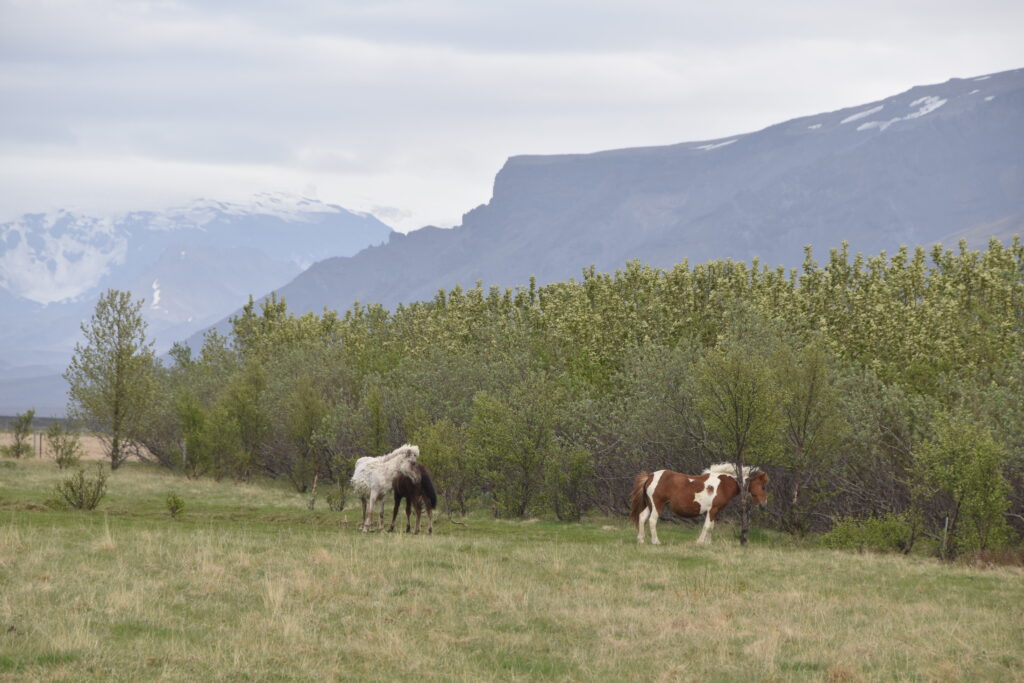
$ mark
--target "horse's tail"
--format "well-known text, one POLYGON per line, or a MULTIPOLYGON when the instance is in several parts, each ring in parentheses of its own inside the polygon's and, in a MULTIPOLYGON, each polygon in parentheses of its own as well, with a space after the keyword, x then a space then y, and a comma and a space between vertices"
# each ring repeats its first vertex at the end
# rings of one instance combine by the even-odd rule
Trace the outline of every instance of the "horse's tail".
POLYGON ((630 519, 635 525, 639 526, 639 520, 641 511, 647 507, 645 492, 653 476, 652 474, 646 472, 642 472, 635 477, 631 495, 631 504, 630 519))
POLYGON ((421 466, 420 470, 421 476, 421 487, 429 502, 430 509, 433 510, 437 508, 437 494, 431 478, 428 471, 425 467, 421 466))

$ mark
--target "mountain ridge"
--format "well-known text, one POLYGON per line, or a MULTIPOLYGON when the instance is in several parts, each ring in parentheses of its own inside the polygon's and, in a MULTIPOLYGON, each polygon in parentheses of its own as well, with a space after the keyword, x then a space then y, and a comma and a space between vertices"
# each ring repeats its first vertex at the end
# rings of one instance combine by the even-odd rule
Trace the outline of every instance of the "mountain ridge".
POLYGON ((277 291, 295 313, 334 308, 345 311, 355 301, 389 306, 432 298, 438 289, 482 283, 503 286, 524 285, 532 275, 541 283, 572 277, 591 265, 608 272, 635 258, 659 267, 729 258, 797 268, 809 242, 821 253, 845 240, 852 250, 872 254, 901 246, 967 239, 979 247, 992 235, 1006 239, 1021 226, 1024 204, 1024 69, 912 87, 888 98, 785 121, 756 131, 708 140, 577 154, 512 156, 496 174, 491 200, 465 213, 461 225, 446 231, 427 227, 352 256, 322 261, 277 291))

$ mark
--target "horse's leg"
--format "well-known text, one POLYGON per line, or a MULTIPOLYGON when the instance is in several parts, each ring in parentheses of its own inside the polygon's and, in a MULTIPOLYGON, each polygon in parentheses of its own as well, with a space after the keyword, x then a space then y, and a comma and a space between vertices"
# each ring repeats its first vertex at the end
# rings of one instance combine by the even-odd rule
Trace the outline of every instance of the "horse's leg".
POLYGON ((656 528, 657 522, 660 516, 660 512, 652 500, 651 510, 649 518, 649 523, 651 535, 651 545, 659 545, 660 541, 658 538, 656 528))
POLYGON ((376 512, 377 496, 373 491, 371 491, 368 498, 367 507, 367 512, 365 520, 365 531, 369 532, 371 530, 376 512))
MULTIPOLYGON (((651 513, 651 506, 648 504, 640 513, 637 525, 638 529, 637 542, 642 545, 645 541, 645 534, 644 527, 651 513)), ((646 492, 644 495, 646 500, 646 492)))
POLYGON ((384 497, 382 493, 372 492, 369 507, 369 513, 367 521, 367 530, 372 530, 375 525, 374 523, 376 520, 376 531, 383 531, 383 515, 384 497))
POLYGON ((360 497, 362 508, 362 514, 360 526, 359 528, 361 532, 365 532, 368 530, 367 519, 368 521, 367 512, 367 496, 363 495, 360 497))
POLYGON ((414 534, 419 534, 421 529, 422 502, 421 498, 417 498, 415 505, 415 509, 417 518, 417 521, 414 534))
POLYGON ((394 504, 392 519, 388 531, 389 533, 394 531, 396 519, 398 514, 401 500, 400 496, 396 494, 394 504))
MULTIPOLYGON (((413 500, 414 496, 410 496, 406 501, 406 510, 407 522, 406 533, 411 533, 411 510, 413 506, 413 500)), ((417 508, 418 513, 418 500, 416 504, 417 508)), ((417 534, 418 532, 418 524, 417 526, 417 534)))
POLYGON ((428 506, 426 510, 428 519, 428 535, 432 535, 432 522, 433 508, 428 506))
POLYGON ((710 534, 714 527, 715 523, 713 516, 714 509, 713 508, 708 511, 702 531, 697 540, 697 543, 708 544, 710 543, 710 534))

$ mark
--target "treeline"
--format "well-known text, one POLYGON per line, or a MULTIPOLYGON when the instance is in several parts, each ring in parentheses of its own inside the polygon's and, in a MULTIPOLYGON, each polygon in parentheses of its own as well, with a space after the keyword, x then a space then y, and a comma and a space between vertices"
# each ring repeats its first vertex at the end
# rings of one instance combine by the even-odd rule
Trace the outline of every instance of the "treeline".
POLYGON ((625 512, 630 481, 638 471, 665 468, 694 473, 713 462, 741 459, 768 469, 772 479, 767 524, 796 533, 865 528, 883 519, 905 551, 919 538, 934 538, 946 554, 1013 544, 1024 529, 1024 247, 1017 239, 1008 248, 993 240, 986 251, 910 250, 867 258, 834 249, 825 265, 816 264, 808 248, 803 269, 790 271, 725 260, 662 271, 634 262, 612 275, 586 270, 579 279, 541 286, 440 291, 432 301, 388 309, 357 304, 344 313, 292 316, 278 298, 246 305, 227 337, 211 333, 197 353, 176 345, 170 364, 153 363, 148 388, 131 399, 141 415, 124 428, 127 442, 143 444, 162 464, 194 476, 246 478, 260 472, 287 479, 301 492, 328 481, 345 482, 357 457, 382 454, 405 442, 418 443, 449 509, 484 506, 505 517, 548 512, 570 521, 589 509, 625 512))

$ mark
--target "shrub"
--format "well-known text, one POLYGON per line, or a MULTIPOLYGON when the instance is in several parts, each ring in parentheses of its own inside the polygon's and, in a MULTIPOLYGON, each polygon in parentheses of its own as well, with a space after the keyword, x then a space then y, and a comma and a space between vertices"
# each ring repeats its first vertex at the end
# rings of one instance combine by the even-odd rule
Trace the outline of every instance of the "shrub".
POLYGON ((1006 448, 996 440, 987 426, 977 423, 969 416, 955 414, 938 417, 935 437, 917 446, 912 454, 918 467, 917 497, 937 499, 940 513, 931 518, 936 527, 941 523, 943 539, 939 554, 946 560, 959 553, 978 552, 1006 547, 1014 536, 1004 516, 1010 507, 1010 486, 1001 472, 1007 457, 1006 448))
POLYGON ((31 434, 31 428, 35 413, 35 411, 30 409, 25 414, 17 414, 14 422, 12 426, 14 442, 8 446, 0 448, 4 456, 16 458, 27 457, 33 455, 33 449, 28 440, 31 434))
POLYGON ((328 491, 325 496, 328 508, 333 511, 342 511, 345 505, 346 499, 345 491, 340 486, 336 488, 328 491))
POLYGON ((65 430, 60 424, 55 422, 47 429, 46 438, 48 447, 54 455, 56 463, 59 469, 64 469, 78 465, 81 454, 80 436, 76 433, 65 430))
POLYGON ((15 458, 29 457, 34 453, 31 445, 25 442, 17 442, 10 445, 0 447, 0 454, 6 457, 15 458))
POLYGON ((354 469, 354 459, 341 453, 337 453, 330 459, 330 466, 334 480, 334 486, 328 489, 325 497, 329 509, 333 511, 343 511, 346 502, 350 478, 354 469))
POLYGON ((552 452, 546 464, 545 483, 553 508, 560 521, 579 521, 593 495, 593 487, 594 471, 589 452, 583 449, 567 449, 555 448, 552 452))
POLYGON ((76 474, 60 482, 55 488, 55 492, 59 498, 70 507, 83 510, 94 510, 106 492, 106 482, 107 476, 103 470, 102 465, 97 464, 95 478, 87 477, 84 469, 80 468, 76 474))
POLYGON ((902 514, 889 513, 881 517, 869 517, 864 519, 844 518, 838 519, 831 530, 822 537, 821 543, 827 547, 837 549, 853 549, 861 551, 869 550, 881 552, 909 552, 914 540, 915 530, 913 525, 906 515, 902 514))
POLYGON ((184 500, 174 492, 172 491, 167 494, 165 502, 168 511, 172 518, 176 518, 183 510, 185 506, 184 500))

